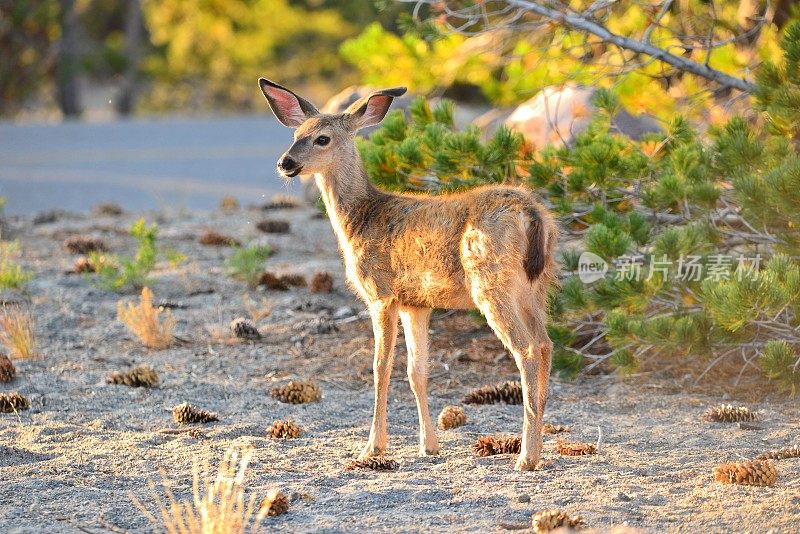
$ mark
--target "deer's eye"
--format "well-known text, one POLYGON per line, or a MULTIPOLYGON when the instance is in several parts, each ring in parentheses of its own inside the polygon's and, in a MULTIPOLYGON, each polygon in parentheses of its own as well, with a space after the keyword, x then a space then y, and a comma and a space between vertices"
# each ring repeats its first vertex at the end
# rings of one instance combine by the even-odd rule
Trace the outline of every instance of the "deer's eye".
POLYGON ((314 140, 314 144, 321 146, 325 146, 329 144, 330 140, 330 137, 324 135, 320 135, 314 140))

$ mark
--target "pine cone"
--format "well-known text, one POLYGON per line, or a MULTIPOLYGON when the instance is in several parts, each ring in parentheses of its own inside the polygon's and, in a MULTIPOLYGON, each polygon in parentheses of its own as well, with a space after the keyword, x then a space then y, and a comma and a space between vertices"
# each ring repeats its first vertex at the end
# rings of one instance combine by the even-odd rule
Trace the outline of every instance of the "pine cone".
POLYGON ((85 256, 81 256, 76 259, 73 265, 73 272, 80 274, 85 273, 92 273, 96 271, 96 267, 95 266, 91 259, 85 256))
POLYGON ((237 247, 241 246, 241 242, 234 238, 210 230, 203 233, 199 239, 200 244, 208 246, 233 246, 237 247))
POLYGON ((262 499, 259 505, 259 513, 263 513, 264 509, 267 509, 266 516, 278 516, 287 512, 289 508, 289 501, 286 495, 278 490, 271 490, 264 499, 262 499))
POLYGON ((114 372, 107 378, 107 384, 124 385, 132 387, 155 387, 159 382, 159 377, 153 369, 147 366, 140 366, 124 372, 114 372))
POLYGON ((757 420, 757 414, 746 407, 742 406, 738 407, 729 404, 727 405, 721 405, 710 409, 702 416, 702 420, 713 422, 730 422, 753 421, 757 420))
POLYGON ((0 383, 6 383, 10 382, 15 378, 16 374, 16 370, 13 364, 9 358, 5 354, 0 354, 0 383))
POLYGON ((480 436, 472 447, 476 456, 488 456, 500 454, 518 454, 521 450, 521 438, 516 436, 499 436, 494 435, 490 436, 480 436))
POLYGON ((333 290, 333 286, 334 282, 333 277, 329 272, 318 272, 313 277, 311 282, 310 291, 313 293, 331 293, 333 290))
POLYGON ((121 216, 124 212, 123 208, 119 204, 112 202, 108 202, 104 203, 99 203, 92 207, 92 213, 96 215, 103 216, 117 217, 121 216))
POLYGON ((19 411, 28 409, 30 406, 30 401, 18 392, 13 392, 11 393, 0 393, 0 413, 13 413, 19 411))
POLYGON ((532 529, 537 534, 548 532, 561 527, 575 527, 584 524, 583 518, 579 515, 572 517, 563 511, 556 509, 549 509, 532 515, 532 529))
POLYGON ((560 433, 569 432, 570 428, 564 425, 555 425, 548 423, 544 423, 542 430, 543 434, 556 434, 560 433))
POLYGON ((261 209, 265 211, 285 209, 293 209, 301 206, 301 201, 296 197, 291 195, 277 194, 272 197, 271 201, 266 203, 261 206, 261 209))
POLYGON ((284 283, 289 286, 298 287, 307 287, 307 282, 304 276, 297 274, 285 274, 280 277, 280 280, 284 283))
POLYGON ((364 469, 368 469, 380 471, 384 471, 395 470, 399 468, 399 464, 394 460, 383 457, 372 457, 362 460, 353 460, 348 463, 346 467, 347 470, 364 469))
POLYGON ((467 420, 465 412, 463 408, 459 406, 445 406, 442 410, 438 417, 438 427, 444 430, 456 428, 465 425, 467 420))
POLYGON ((565 442, 562 440, 558 440, 556 447, 558 453, 564 456, 578 456, 596 454, 597 450, 596 446, 592 444, 580 442, 565 442))
POLYGON ((293 420, 275 420, 272 425, 268 430, 268 433, 274 438, 289 439, 298 438, 301 434, 301 430, 299 426, 295 424, 293 420))
POLYGON ((271 233, 284 234, 290 232, 290 225, 288 221, 282 220, 274 220, 266 219, 268 220, 263 220, 257 223, 256 227, 261 231, 265 233, 271 233))
POLYGON ((289 289, 289 284, 281 277, 279 277, 272 273, 264 271, 260 276, 257 283, 258 286, 265 286, 266 289, 271 290, 284 291, 289 289))
POLYGON ((102 239, 88 236, 75 236, 65 240, 64 247, 66 251, 72 254, 87 254, 91 252, 105 252, 109 249, 102 239))
POLYGON ((756 456, 755 460, 781 460, 791 458, 800 458, 800 446, 794 446, 790 447, 787 447, 771 451, 765 452, 756 456))
POLYGON ((319 401, 321 398, 321 390, 317 385, 308 381, 299 380, 292 381, 283 386, 273 388, 270 395, 275 399, 285 403, 294 404, 300 404, 319 401))
POLYGON ((465 404, 489 404, 502 403, 514 405, 520 405, 523 401, 522 388, 520 382, 513 381, 509 381, 502 384, 480 387, 467 394, 462 401, 465 404))
POLYGON ((220 420, 217 414, 194 407, 187 402, 175 406, 172 410, 173 419, 176 423, 181 424, 206 423, 220 420))
POLYGON ((774 463, 770 460, 755 460, 729 463, 720 465, 714 468, 713 472, 715 480, 727 484, 737 484, 759 486, 770 486, 775 484, 778 476, 774 463))
POLYGON ((230 324, 231 331, 234 336, 241 339, 256 340, 261 338, 261 335, 254 323, 246 318, 240 317, 233 320, 230 324))

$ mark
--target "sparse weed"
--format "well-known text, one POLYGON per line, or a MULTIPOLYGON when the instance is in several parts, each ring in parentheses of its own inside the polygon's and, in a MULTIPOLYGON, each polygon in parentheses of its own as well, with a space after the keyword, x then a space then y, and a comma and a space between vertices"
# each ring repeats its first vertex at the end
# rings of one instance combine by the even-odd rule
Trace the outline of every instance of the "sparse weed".
POLYGON ((238 248, 226 263, 226 267, 230 275, 246 282, 253 288, 258 284, 259 278, 264 269, 263 264, 266 259, 273 253, 268 245, 252 245, 245 248, 238 248))
POLYGON ((176 322, 169 310, 164 311, 162 307, 156 308, 152 305, 153 297, 152 291, 147 287, 143 287, 141 295, 139 306, 129 302, 118 301, 117 307, 118 319, 148 347, 156 349, 168 348, 174 340, 173 333, 176 322), (165 315, 163 322, 158 318, 163 311, 165 315))
POLYGON ((105 288, 118 291, 129 287, 137 289, 144 287, 149 282, 148 277, 155 266, 157 257, 156 243, 158 231, 158 227, 155 223, 148 227, 143 218, 135 222, 130 229, 130 233, 138 242, 138 247, 134 258, 122 258, 94 252, 90 256, 90 260, 95 266, 99 282, 105 288))
POLYGON ((247 293, 242 296, 245 309, 253 322, 257 323, 271 314, 271 308, 267 299, 262 297, 260 303, 256 303, 251 299, 247 293))
POLYGON ((0 341, 6 348, 11 356, 18 358, 29 358, 35 355, 35 341, 32 316, 29 312, 16 307, 3 307, 0 313, 0 341))
POLYGON ((153 512, 131 493, 130 498, 151 523, 155 530, 175 534, 242 534, 258 532, 261 521, 269 512, 269 506, 258 509, 255 494, 245 497, 244 478, 253 453, 252 449, 239 451, 235 448, 230 448, 225 453, 216 474, 212 474, 206 462, 201 470, 196 462, 193 467, 193 497, 191 502, 177 499, 170 488, 170 484, 162 471, 163 490, 166 495, 166 502, 160 495, 153 481, 148 482, 156 505, 153 512))
POLYGON ((16 260, 20 253, 19 242, 0 242, 0 288, 5 289, 21 289, 32 278, 32 274, 23 270, 16 260))

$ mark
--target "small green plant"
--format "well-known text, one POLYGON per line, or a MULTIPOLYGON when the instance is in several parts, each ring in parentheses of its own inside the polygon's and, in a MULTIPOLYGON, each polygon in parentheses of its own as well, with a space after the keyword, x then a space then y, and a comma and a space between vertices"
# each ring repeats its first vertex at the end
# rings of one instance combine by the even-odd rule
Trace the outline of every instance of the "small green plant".
POLYGON ((19 255, 20 251, 18 242, 0 242, 0 288, 7 289, 21 289, 32 278, 32 274, 23 270, 21 266, 15 260, 19 255))
POLYGON ((255 287, 258 283, 259 278, 264 269, 263 262, 273 253, 268 245, 252 245, 245 248, 238 248, 226 263, 226 268, 229 274, 235 278, 242 280, 248 283, 251 287, 255 287))
POLYGON ((121 258, 95 252, 89 256, 95 267, 100 285, 106 288, 117 291, 130 288, 141 289, 149 282, 148 276, 155 266, 158 254, 156 245, 158 230, 157 224, 147 225, 143 218, 135 222, 130 229, 130 233, 138 242, 137 252, 133 258, 121 258))

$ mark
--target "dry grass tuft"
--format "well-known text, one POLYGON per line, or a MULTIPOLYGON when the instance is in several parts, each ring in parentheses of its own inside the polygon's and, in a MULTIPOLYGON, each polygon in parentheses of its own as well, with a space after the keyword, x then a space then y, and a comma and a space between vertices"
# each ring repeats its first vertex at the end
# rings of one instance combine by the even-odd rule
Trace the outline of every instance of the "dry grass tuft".
POLYGON ((200 244, 208 246, 232 246, 239 247, 241 246, 241 242, 235 238, 221 234, 217 232, 210 230, 203 233, 199 239, 200 244))
POLYGON ((235 197, 231 196, 225 196, 221 198, 219 206, 222 211, 234 211, 239 209, 240 205, 238 201, 235 197))
POLYGON ((35 356, 35 340, 33 328, 33 320, 30 313, 17 307, 4 307, 0 313, 0 341, 6 348, 11 356, 17 358, 29 358, 35 356))
POLYGON ((149 482, 156 509, 152 512, 139 500, 133 494, 129 494, 134 504, 149 520, 156 531, 172 534, 245 534, 258 532, 260 523, 269 512, 269 508, 257 509, 255 495, 245 496, 244 479, 253 451, 230 448, 225 453, 216 474, 212 474, 207 463, 200 469, 196 463, 193 468, 193 489, 191 501, 176 499, 165 476, 162 485, 167 497, 165 502, 159 494, 154 483, 149 482))
POLYGON ((289 508, 289 500, 286 495, 279 490, 273 488, 259 504, 259 514, 265 514, 272 517, 281 515, 287 512, 289 508))
POLYGON ((165 311, 162 307, 157 308, 152 305, 153 297, 152 291, 147 287, 143 287, 139 305, 128 302, 119 301, 117 305, 118 319, 148 347, 156 349, 168 348, 174 341, 173 332, 176 322, 168 309, 162 322, 158 317, 165 311))
POLYGON ((327 272, 317 272, 313 277, 310 286, 310 291, 313 293, 330 293, 333 291, 334 281, 333 276, 327 272))

